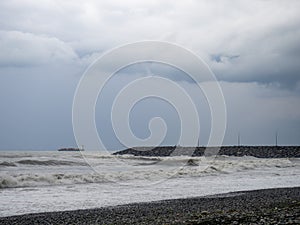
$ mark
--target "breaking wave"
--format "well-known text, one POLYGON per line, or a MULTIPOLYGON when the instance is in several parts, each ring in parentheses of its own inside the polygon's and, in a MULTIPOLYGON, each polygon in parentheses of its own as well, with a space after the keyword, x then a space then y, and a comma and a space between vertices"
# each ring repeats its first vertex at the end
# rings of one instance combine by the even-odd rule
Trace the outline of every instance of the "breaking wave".
POLYGON ((25 160, 20 160, 15 162, 19 164, 29 165, 33 165, 48 166, 68 165, 82 165, 82 166, 86 165, 86 163, 80 162, 71 161, 61 160, 33 160, 27 159, 25 160))
MULTIPOLYGON (((171 178, 190 177, 213 176, 241 172, 263 168, 270 169, 271 172, 281 168, 296 167, 293 169, 296 173, 300 173, 300 169, 299 160, 292 161, 288 159, 259 159, 251 157, 244 157, 240 158, 234 157, 219 157, 215 160, 210 162, 205 168, 201 166, 203 162, 203 158, 199 157, 193 159, 195 166, 188 166, 178 167, 178 162, 184 162, 184 157, 172 157, 163 159, 159 158, 145 159, 129 169, 125 167, 120 166, 121 170, 116 170, 117 164, 112 164, 110 159, 105 165, 107 169, 97 173, 91 170, 87 170, 88 167, 74 167, 73 164, 79 165, 83 162, 77 162, 62 160, 20 160, 16 162, 19 164, 30 165, 34 165, 36 169, 32 169, 19 174, 16 170, 3 172, 0 177, 0 188, 34 187, 41 186, 61 185, 76 184, 93 183, 116 182, 125 183, 129 181, 136 180, 144 182, 150 181, 157 181, 171 178), (45 165, 73 165, 67 169, 62 169, 39 171, 38 168, 45 165), (158 165, 152 164, 158 161, 163 163, 158 165), (76 168, 75 170, 69 168, 76 168)), ((15 163, 1 162, 1 165, 14 166, 15 163)), ((137 157, 131 157, 131 160, 141 160, 137 157)))
POLYGON ((3 161, 5 162, 0 162, 0 167, 15 167, 18 166, 14 163, 10 162, 3 161))

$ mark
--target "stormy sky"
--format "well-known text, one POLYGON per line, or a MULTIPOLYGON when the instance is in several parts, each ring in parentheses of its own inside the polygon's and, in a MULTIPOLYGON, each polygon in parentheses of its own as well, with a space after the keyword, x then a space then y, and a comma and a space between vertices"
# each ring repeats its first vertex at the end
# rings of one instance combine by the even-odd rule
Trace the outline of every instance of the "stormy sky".
MULTIPOLYGON (((72 125, 72 105, 76 88, 84 72, 92 62, 108 50, 127 43, 146 40, 156 40, 174 43, 189 49, 204 60, 218 79, 224 95, 227 112, 227 126, 223 145, 235 145, 237 141, 237 133, 241 134, 241 143, 247 145, 271 145, 275 143, 275 133, 278 132, 278 142, 282 145, 300 145, 300 2, 296 0, 282 1, 277 0, 221 1, 198 0, 142 1, 135 0, 117 1, 97 1, 14 0, 0 2, 0 150, 48 150, 76 145, 72 125)), ((119 149, 124 147, 115 136, 110 119, 111 106, 116 95, 125 85, 138 78, 151 75, 160 76, 173 80, 187 90, 194 100, 200 116, 200 144, 206 146, 210 131, 210 113, 208 104, 203 94, 186 74, 173 67, 152 63, 141 63, 124 69, 115 74, 104 89, 97 102, 95 118, 100 137, 108 149, 119 149)), ((131 110, 130 123, 133 133, 140 138, 147 138, 149 134, 148 124, 152 117, 162 117, 169 128, 162 145, 176 145, 180 132, 180 123, 178 114, 171 105, 157 98, 143 100, 131 110)))

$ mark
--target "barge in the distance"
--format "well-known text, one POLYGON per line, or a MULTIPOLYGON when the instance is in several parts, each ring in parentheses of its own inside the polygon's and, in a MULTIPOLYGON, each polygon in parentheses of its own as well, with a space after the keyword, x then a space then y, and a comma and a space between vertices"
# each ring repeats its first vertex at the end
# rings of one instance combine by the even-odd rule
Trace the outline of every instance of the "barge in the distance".
POLYGON ((58 151, 68 151, 66 152, 73 151, 84 151, 84 149, 82 148, 60 148, 62 149, 58 149, 58 151))

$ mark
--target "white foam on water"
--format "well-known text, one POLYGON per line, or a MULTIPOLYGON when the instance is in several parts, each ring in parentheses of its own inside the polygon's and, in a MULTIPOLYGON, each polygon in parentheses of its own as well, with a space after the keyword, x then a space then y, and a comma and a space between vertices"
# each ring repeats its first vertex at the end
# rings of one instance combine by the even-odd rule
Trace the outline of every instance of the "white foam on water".
POLYGON ((193 158, 194 166, 185 166, 188 158, 183 156, 173 157, 147 157, 125 156, 115 156, 104 154, 85 152, 85 156, 94 168, 89 166, 80 153, 59 152, 23 152, 17 153, 1 152, 0 157, 0 211, 0 216, 4 216, 38 212, 81 209, 101 207, 136 202, 140 202, 217 194, 232 191, 249 190, 265 188, 300 186, 300 159, 263 159, 251 157, 234 157, 220 156, 215 159, 208 160, 202 157, 193 158))

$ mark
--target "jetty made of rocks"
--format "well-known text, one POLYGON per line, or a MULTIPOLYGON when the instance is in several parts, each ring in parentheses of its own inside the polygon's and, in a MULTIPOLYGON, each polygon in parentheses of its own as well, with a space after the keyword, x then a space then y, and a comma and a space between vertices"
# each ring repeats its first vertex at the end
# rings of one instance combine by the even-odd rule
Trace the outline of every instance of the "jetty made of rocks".
POLYGON ((115 155, 123 155, 127 154, 137 156, 177 156, 181 155, 192 156, 212 156, 216 155, 239 156, 251 156, 259 158, 300 158, 300 146, 233 146, 211 147, 192 147, 170 146, 160 146, 158 147, 139 147, 131 148, 123 150, 113 153, 115 155))

